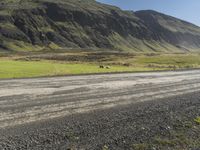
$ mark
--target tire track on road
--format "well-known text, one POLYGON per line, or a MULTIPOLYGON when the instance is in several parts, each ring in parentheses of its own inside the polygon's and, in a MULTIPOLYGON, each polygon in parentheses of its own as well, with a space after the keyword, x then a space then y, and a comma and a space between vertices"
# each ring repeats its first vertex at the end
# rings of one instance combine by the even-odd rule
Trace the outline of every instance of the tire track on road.
POLYGON ((0 92, 7 91, 7 93, 0 93, 0 128, 2 128, 19 125, 27 123, 69 115, 77 113, 82 113, 94 110, 114 107, 120 105, 126 105, 132 103, 141 102, 178 95, 193 92, 200 91, 200 71, 198 70, 193 71, 171 72, 165 72, 129 74, 125 74, 123 79, 123 74, 100 75, 73 77, 64 77, 46 78, 48 79, 43 78, 33 79, 34 81, 30 79, 25 79, 0 81, 0 84, 7 82, 10 85, 4 88, 5 89, 0 88, 0 92), (72 83, 70 85, 70 78, 72 83), (24 88, 23 85, 27 85, 24 88))

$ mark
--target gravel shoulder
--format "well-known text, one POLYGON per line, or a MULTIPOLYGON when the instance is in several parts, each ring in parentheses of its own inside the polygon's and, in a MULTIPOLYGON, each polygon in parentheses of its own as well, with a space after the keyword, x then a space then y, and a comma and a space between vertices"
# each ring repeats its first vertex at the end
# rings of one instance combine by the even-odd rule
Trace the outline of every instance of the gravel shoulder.
POLYGON ((130 73, 122 74, 77 76, 46 78, 25 79, 3 80, 0 81, 0 149, 5 150, 63 150, 70 149, 74 150, 79 149, 119 150, 123 149, 144 150, 174 150, 197 150, 200 146, 200 78, 200 70, 189 70, 191 71, 169 72, 140 73, 132 74, 130 73))
POLYGON ((162 98, 169 98, 172 96, 200 91, 200 70, 189 70, 191 71, 169 72, 136 73, 101 75, 75 76, 48 78, 26 79, 4 80, 0 81, 0 128, 4 128, 34 122, 62 117, 79 113, 83 113, 109 108, 141 102, 154 100, 162 98))
POLYGON ((123 106, 100 110, 93 111, 88 113, 72 115, 47 121, 43 121, 0 130, 0 149, 29 149, 33 150, 54 149, 62 150, 71 149, 116 149, 159 149, 167 150, 170 149, 179 149, 184 150, 192 149, 197 150, 200 146, 200 125, 195 120, 200 114, 200 96, 199 91, 195 93, 185 94, 162 99, 123 106))

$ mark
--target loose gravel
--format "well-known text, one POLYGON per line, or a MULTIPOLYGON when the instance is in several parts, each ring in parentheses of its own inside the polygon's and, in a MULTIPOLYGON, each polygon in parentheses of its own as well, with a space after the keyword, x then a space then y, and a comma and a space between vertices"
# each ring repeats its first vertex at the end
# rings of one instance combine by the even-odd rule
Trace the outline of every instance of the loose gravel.
POLYGON ((114 107, 109 109, 97 110, 87 113, 70 115, 65 117, 44 121, 21 125, 0 130, 0 149, 5 150, 65 150, 69 149, 74 150, 78 149, 105 150, 139 149, 141 150, 145 149, 149 150, 171 150, 175 149, 186 150, 190 149, 193 150, 198 150, 200 147, 200 124, 194 121, 200 114, 200 92, 195 92, 193 93, 180 95, 151 101, 141 102, 134 104, 114 107))

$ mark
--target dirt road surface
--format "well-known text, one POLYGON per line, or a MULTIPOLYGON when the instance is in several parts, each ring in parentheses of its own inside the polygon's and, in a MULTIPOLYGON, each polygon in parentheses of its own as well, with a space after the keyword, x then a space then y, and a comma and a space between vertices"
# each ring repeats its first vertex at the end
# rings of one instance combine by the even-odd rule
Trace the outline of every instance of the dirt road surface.
MULTIPOLYGON (((21 128, 42 122, 46 122, 56 120, 63 117, 70 117, 76 115, 84 117, 86 113, 89 117, 94 112, 101 112, 105 115, 106 110, 112 110, 118 108, 117 110, 127 107, 130 107, 125 110, 130 110, 132 108, 138 109, 141 103, 149 104, 150 102, 152 107, 159 100, 166 101, 178 96, 182 98, 185 95, 190 95, 190 93, 199 93, 200 89, 200 70, 192 70, 188 71, 143 73, 127 73, 117 74, 95 75, 76 76, 58 77, 44 78, 22 79, 0 80, 0 137, 1 141, 8 141, 10 135, 27 134, 27 130, 21 128)), ((0 142, 0 146, 5 149, 19 148, 20 143, 18 139, 18 146, 16 146, 16 138, 9 141, 15 141, 14 143, 6 144, 0 142)), ((29 147, 21 141, 21 149, 34 149, 29 147)), ((60 147, 55 147, 52 149, 63 149, 60 147)), ((48 128, 48 123, 45 123, 45 128, 48 128)), ((37 147, 36 149, 44 149, 41 147, 37 147)), ((149 106, 144 108, 148 110, 149 106)), ((199 103, 199 99, 195 101, 199 103)), ((52 144, 50 140, 48 144, 52 144)), ((54 146, 59 145, 54 143, 54 146)), ((85 148, 89 148, 86 145, 85 148)))

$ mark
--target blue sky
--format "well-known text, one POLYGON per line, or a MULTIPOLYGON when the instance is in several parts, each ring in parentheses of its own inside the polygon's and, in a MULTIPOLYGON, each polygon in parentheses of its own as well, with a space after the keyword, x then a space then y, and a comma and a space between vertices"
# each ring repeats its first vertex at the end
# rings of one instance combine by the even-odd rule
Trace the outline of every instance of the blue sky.
POLYGON ((200 26, 200 0, 97 0, 97 1, 117 6, 125 10, 134 10, 132 11, 143 10, 152 9, 172 16, 177 17, 184 20, 188 21, 197 25, 200 26))

